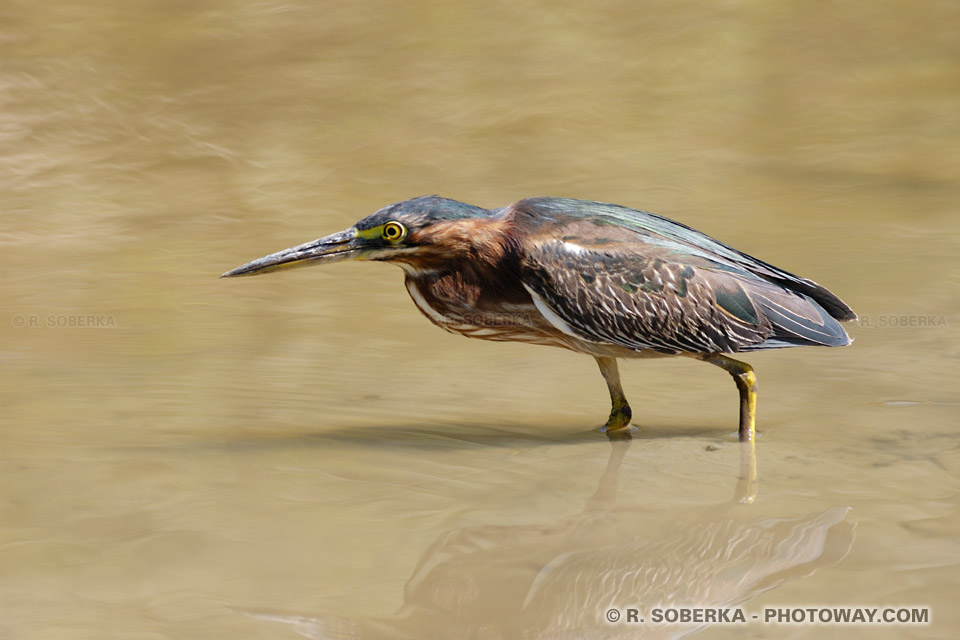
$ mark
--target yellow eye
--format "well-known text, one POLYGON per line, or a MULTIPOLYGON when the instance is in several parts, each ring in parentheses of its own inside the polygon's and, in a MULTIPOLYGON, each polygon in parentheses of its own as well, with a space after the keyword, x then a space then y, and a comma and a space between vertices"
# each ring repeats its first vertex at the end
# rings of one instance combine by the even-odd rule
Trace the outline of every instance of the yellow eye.
POLYGON ((382 235, 384 239, 391 242, 395 242, 399 241, 405 237, 407 230, 403 225, 394 221, 392 221, 385 224, 382 231, 382 235))

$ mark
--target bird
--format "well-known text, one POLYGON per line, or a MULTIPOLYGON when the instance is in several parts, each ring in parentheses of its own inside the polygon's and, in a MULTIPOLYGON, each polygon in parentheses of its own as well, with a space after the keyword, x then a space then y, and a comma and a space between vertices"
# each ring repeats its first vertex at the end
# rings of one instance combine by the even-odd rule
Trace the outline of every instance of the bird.
POLYGON ((430 322, 454 334, 492 341, 512 341, 560 347, 595 358, 610 394, 611 410, 602 432, 629 433, 633 413, 622 387, 617 359, 681 356, 697 359, 724 369, 732 376, 739 393, 739 440, 752 443, 756 433, 757 376, 753 368, 730 354, 807 345, 837 347, 849 345, 852 341, 840 323, 857 319, 855 312, 835 294, 821 286, 740 251, 686 225, 655 214, 615 204, 558 197, 530 197, 501 208, 487 209, 433 194, 389 204, 342 231, 259 258, 221 275, 229 278, 350 260, 390 262, 403 268, 407 293, 430 322))

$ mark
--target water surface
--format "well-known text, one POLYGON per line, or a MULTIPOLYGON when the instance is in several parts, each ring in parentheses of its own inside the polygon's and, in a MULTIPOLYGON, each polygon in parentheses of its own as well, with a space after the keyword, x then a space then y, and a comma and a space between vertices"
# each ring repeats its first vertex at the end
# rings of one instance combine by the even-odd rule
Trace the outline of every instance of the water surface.
POLYGON ((960 53, 957 5, 761 3, 516 3, 200 1, 79 4, 11 1, 0 7, 0 240, 5 276, 0 282, 0 638, 385 638, 738 637, 956 637, 960 518, 960 299, 955 258, 960 252, 960 53), (759 257, 831 287, 861 315, 850 349, 786 349, 750 356, 760 380, 757 498, 744 504, 734 387, 725 372, 686 359, 625 363, 621 369, 640 429, 629 444, 609 442, 596 431, 608 412, 606 390, 591 358, 542 347, 472 341, 438 331, 409 303, 399 268, 351 263, 230 282, 215 276, 252 258, 344 228, 387 203, 429 192, 493 208, 535 194, 614 201, 671 216, 759 257), (669 601, 705 606, 930 606, 934 623, 917 627, 629 626, 604 623, 605 610, 669 601))

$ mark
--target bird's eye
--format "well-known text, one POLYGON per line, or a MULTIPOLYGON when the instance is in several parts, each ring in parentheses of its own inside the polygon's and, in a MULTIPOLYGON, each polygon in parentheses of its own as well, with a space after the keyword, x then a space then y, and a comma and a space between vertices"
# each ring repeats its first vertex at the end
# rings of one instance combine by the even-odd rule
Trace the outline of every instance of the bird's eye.
POLYGON ((382 235, 384 239, 391 242, 395 242, 399 241, 405 237, 407 230, 403 225, 394 221, 392 221, 385 224, 382 231, 382 235))

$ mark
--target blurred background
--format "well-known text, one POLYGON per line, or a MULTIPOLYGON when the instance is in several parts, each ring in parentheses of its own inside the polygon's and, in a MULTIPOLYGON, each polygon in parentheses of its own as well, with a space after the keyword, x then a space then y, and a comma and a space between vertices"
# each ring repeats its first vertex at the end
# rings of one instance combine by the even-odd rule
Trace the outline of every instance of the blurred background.
POLYGON ((439 2, 227 0, 97 2, 4 0, 0 5, 0 496, 0 638, 670 637, 956 637, 960 518, 960 277, 954 265, 960 247, 960 3, 954 2, 439 2), (408 300, 399 269, 356 262, 250 279, 217 280, 220 273, 256 257, 336 231, 391 202, 433 193, 492 208, 540 194, 608 201, 664 214, 835 291, 862 316, 850 349, 785 349, 751 357, 759 376, 759 496, 753 505, 738 504, 737 394, 726 373, 694 361, 631 362, 620 369, 640 429, 629 447, 616 448, 595 431, 609 411, 606 390, 591 358, 544 347, 465 340, 432 327, 408 300), (606 608, 667 602, 698 606, 930 606, 932 624, 909 627, 608 625, 606 608))

